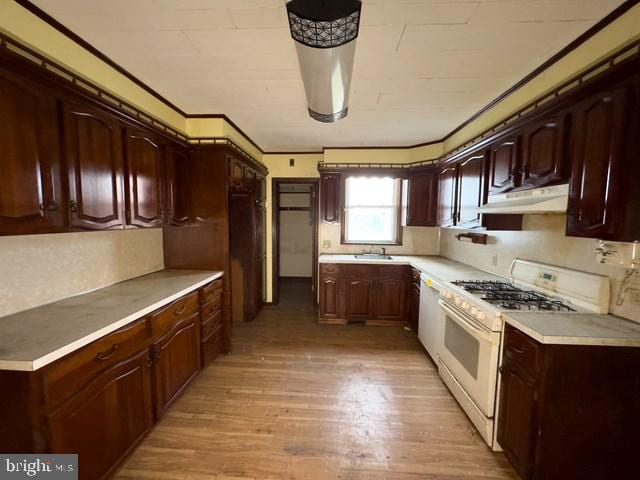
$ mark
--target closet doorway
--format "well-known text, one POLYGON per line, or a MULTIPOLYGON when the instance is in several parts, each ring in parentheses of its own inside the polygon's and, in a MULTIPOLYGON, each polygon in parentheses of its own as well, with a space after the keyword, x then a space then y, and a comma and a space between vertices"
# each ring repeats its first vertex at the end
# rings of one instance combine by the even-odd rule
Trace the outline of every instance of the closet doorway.
POLYGON ((318 205, 318 179, 298 178, 273 178, 272 183, 272 205, 273 253, 272 300, 274 304, 282 303, 316 304, 317 290, 317 239, 318 227, 317 223, 318 205))

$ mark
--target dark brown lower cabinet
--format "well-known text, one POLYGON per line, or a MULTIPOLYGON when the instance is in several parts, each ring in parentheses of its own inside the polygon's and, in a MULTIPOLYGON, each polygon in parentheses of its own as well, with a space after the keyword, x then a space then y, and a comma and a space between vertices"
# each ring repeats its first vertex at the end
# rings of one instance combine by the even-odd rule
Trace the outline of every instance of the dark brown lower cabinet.
POLYGON ((223 280, 219 278, 201 290, 200 299, 201 305, 201 347, 202 367, 205 367, 221 354, 223 350, 223 280))
POLYGON ((498 430, 498 441, 507 457, 522 478, 539 480, 582 479, 589 480, 635 478, 638 472, 637 453, 637 433, 640 427, 640 348, 602 346, 551 345, 539 343, 508 324, 505 329, 504 351, 501 372, 498 430))
POLYGON ((85 479, 100 479, 107 478, 117 466, 148 432, 153 425, 153 413, 151 400, 150 377, 151 362, 148 351, 143 351, 111 367, 74 395, 46 417, 51 440, 49 449, 53 453, 77 453, 79 457, 79 477, 85 479))
POLYGON ((333 264, 320 264, 320 297, 319 322, 327 323, 364 322, 368 324, 398 324, 405 322, 408 275, 408 267, 395 265, 333 264))
POLYGON ((11 453, 77 453, 79 457, 79 478, 86 480, 107 479, 150 430, 167 408, 189 384, 203 366, 215 358, 222 348, 222 279, 218 279, 196 291, 186 295, 153 313, 137 320, 34 372, 0 371, 0 390, 12 394, 0 396, 0 451, 11 453))
POLYGON ((420 299, 420 272, 412 267, 411 272, 411 281, 409 285, 409 290, 407 300, 407 319, 408 325, 414 332, 418 333, 420 299))
POLYGON ((201 363, 200 351, 199 312, 177 324, 166 334, 152 345, 153 359, 153 375, 155 407, 156 418, 160 417, 199 371, 201 363))

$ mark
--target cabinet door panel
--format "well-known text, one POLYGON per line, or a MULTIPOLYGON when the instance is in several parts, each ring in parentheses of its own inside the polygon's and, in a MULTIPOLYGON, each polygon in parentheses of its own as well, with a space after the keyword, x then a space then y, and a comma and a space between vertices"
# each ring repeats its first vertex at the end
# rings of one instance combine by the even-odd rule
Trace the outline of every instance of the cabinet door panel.
POLYGON ((127 166, 129 221, 131 225, 143 227, 161 226, 163 224, 164 208, 163 203, 164 149, 158 140, 142 132, 127 131, 127 166))
POLYGON ((501 140, 491 147, 489 161, 489 195, 493 194, 502 193, 511 190, 519 185, 519 177, 518 173, 519 167, 519 143, 517 138, 510 138, 501 140))
POLYGON ((189 152, 185 149, 177 147, 169 147, 167 151, 166 176, 166 194, 167 222, 172 225, 178 226, 186 224, 190 221, 191 193, 191 174, 189 152))
POLYGON ((536 393, 534 380, 528 377, 517 365, 507 361, 502 367, 499 422, 498 427, 498 441, 504 450, 505 454, 522 478, 529 478, 529 472, 534 462, 534 452, 537 436, 536 407, 536 393))
POLYGON ((154 363, 153 367, 155 408, 156 418, 160 418, 166 409, 198 372, 200 364, 200 340, 198 320, 198 313, 194 317, 178 325, 160 340, 153 345, 154 363))
POLYGON ((450 227, 455 225, 456 219, 456 200, 457 178, 457 166, 452 166, 444 169, 439 173, 438 200, 438 224, 442 227, 450 227))
POLYGON ((322 174, 320 182, 320 208, 321 222, 326 223, 334 224, 340 222, 340 206, 341 176, 336 174, 322 174))
POLYGON ((438 179, 437 170, 431 170, 412 174, 408 183, 407 226, 436 226, 437 222, 437 199, 438 179))
POLYGON ((64 225, 62 207, 57 110, 57 104, 54 96, 46 90, 33 85, 24 79, 4 70, 0 70, 0 168, 2 172, 0 176, 0 234, 38 233, 61 230, 64 225))
POLYGON ((403 320, 405 302, 406 298, 405 288, 407 283, 403 280, 395 278, 381 278, 376 281, 375 302, 375 318, 383 320, 395 320, 399 321, 403 320))
POLYGON ((64 104, 64 125, 65 147, 69 180, 71 226, 83 229, 105 229, 124 226, 123 203, 123 168, 121 126, 117 121, 96 110, 69 104, 64 104))
POLYGON ((486 196, 485 153, 479 153, 462 160, 459 165, 458 170, 458 211, 456 225, 466 228, 472 228, 481 226, 481 214, 476 210, 486 202, 486 196))
POLYGON ((522 183, 522 187, 534 188, 559 183, 568 179, 568 131, 567 127, 570 118, 568 114, 560 114, 550 118, 546 118, 525 129, 522 136, 523 140, 522 183))
POLYGON ((570 186, 567 228, 567 235, 607 238, 615 234, 614 216, 620 216, 621 199, 618 198, 619 190, 615 187, 622 185, 624 172, 622 170, 625 136, 625 119, 630 91, 626 86, 589 99, 575 107, 574 114, 572 161, 572 175, 570 186))
POLYGON ((80 460, 79 468, 80 478, 90 480, 107 478, 109 475, 151 428, 153 423, 151 399, 149 359, 148 350, 145 351, 109 369, 48 416, 51 453, 78 453, 80 460))
POLYGON ((374 281, 369 277, 359 276, 357 277, 347 277, 345 280, 345 313, 348 320, 367 320, 374 317, 373 304, 373 293, 374 281))
POLYGON ((339 318, 339 293, 338 278, 331 276, 323 276, 320 280, 320 316, 326 318, 339 318))

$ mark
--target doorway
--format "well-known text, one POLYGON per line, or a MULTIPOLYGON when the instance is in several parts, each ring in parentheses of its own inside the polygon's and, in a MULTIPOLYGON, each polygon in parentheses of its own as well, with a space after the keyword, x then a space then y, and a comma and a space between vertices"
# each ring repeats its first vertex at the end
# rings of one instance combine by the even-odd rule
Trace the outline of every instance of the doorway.
POLYGON ((317 238, 318 228, 317 224, 318 200, 318 179, 298 178, 273 178, 272 183, 273 275, 272 298, 273 304, 288 303, 315 305, 317 288, 317 238))

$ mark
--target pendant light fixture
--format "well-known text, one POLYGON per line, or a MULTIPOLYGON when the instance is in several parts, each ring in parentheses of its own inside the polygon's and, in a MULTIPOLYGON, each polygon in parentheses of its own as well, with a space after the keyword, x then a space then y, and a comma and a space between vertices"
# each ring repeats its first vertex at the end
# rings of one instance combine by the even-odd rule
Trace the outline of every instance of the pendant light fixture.
POLYGON ((320 122, 331 123, 346 117, 348 110, 348 101, 355 51, 355 41, 358 36, 361 10, 361 0, 291 0, 286 4, 291 34, 296 43, 296 48, 306 94, 310 116, 320 122))

